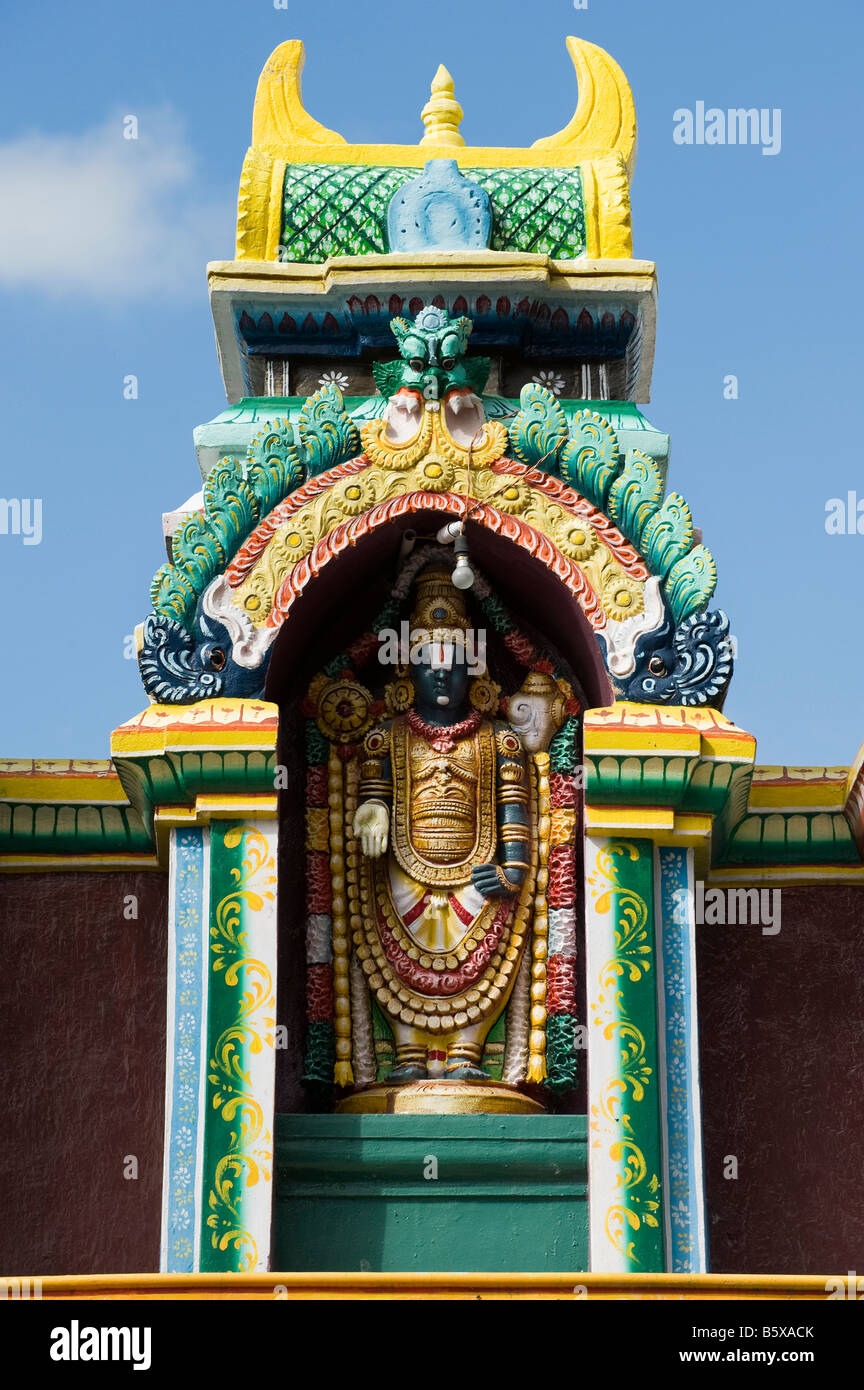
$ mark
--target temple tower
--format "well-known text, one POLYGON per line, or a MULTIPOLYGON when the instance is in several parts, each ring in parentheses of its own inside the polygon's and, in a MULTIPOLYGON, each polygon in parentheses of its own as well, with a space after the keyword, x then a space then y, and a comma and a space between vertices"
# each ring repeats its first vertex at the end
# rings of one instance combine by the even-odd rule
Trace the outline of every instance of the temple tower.
POLYGON ((167 1005, 160 1269, 167 1274, 440 1270, 699 1274, 709 1268, 695 935, 707 883, 861 881, 863 758, 848 769, 754 769, 755 739, 722 714, 734 662, 727 615, 711 606, 717 570, 683 496, 667 484, 669 438, 647 420, 656 324, 655 265, 633 257, 629 185, 636 153, 636 117, 627 78, 603 49, 569 38, 579 101, 566 128, 523 149, 467 146, 454 81, 442 64, 418 110, 418 144, 354 146, 306 113, 300 93, 303 45, 284 42, 263 67, 240 182, 235 259, 208 265, 209 290, 228 408, 194 431, 202 488, 162 518, 168 559, 152 580, 152 610, 135 632, 147 707, 112 733, 111 766, 13 769, 9 783, 4 868, 70 867, 167 875, 167 1005))

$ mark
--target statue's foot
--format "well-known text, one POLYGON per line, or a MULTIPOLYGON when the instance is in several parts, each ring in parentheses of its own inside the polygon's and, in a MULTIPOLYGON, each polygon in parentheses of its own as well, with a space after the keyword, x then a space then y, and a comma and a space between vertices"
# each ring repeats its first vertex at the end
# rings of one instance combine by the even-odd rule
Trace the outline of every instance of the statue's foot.
POLYGON ((425 1067, 416 1063, 406 1063, 392 1068, 388 1076, 388 1081, 398 1083, 427 1079, 427 1071, 425 1067))
POLYGON ((444 1072, 444 1078, 448 1080, 484 1081, 489 1079, 489 1075, 482 1069, 469 1063, 459 1061, 451 1066, 446 1066, 444 1072))

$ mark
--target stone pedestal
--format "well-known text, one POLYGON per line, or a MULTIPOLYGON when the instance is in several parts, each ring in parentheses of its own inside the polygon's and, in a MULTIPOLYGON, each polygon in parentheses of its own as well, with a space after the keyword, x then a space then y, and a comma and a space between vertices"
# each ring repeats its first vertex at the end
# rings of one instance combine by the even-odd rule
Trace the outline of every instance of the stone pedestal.
POLYGON ((501 1115, 276 1115, 276 1187, 274 1209, 273 1268, 282 1271, 521 1271, 554 1272, 586 1270, 588 1263, 587 1128, 585 1116, 501 1115))

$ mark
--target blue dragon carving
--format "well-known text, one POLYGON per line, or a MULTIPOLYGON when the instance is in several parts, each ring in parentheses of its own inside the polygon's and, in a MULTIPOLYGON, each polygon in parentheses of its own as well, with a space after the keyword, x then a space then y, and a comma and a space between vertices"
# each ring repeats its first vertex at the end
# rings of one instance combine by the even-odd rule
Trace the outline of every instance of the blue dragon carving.
POLYGON ((676 626, 668 613, 658 629, 640 636, 635 645, 635 670, 625 681, 619 681, 619 698, 640 703, 721 707, 733 671, 733 655, 728 616, 721 610, 695 612, 676 626))

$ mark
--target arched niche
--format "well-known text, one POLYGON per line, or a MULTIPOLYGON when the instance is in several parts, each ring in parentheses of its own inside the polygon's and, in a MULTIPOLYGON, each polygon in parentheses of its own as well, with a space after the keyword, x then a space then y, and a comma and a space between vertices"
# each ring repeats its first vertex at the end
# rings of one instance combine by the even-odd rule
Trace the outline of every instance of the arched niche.
MULTIPOLYGON (((365 534, 325 564, 296 597, 273 645, 265 696, 280 707, 279 767, 283 770, 280 804, 278 1018, 286 1045, 277 1053, 276 1110, 287 1114, 317 1107, 302 1081, 305 1028, 305 972, 304 786, 303 701, 310 682, 317 672, 367 630, 391 594, 401 557, 414 532, 421 541, 433 539, 444 520, 437 509, 407 514, 365 534)), ((465 528, 473 560, 524 632, 554 655, 573 678, 586 709, 609 704, 615 699, 597 639, 574 594, 548 567, 509 538, 470 521, 465 528)), ((567 1109, 584 1109, 584 1066, 576 1090, 568 1099, 567 1109)), ((584 1001, 583 952, 579 952, 577 996, 584 1001)), ((581 847, 576 868, 581 875, 581 847)))

